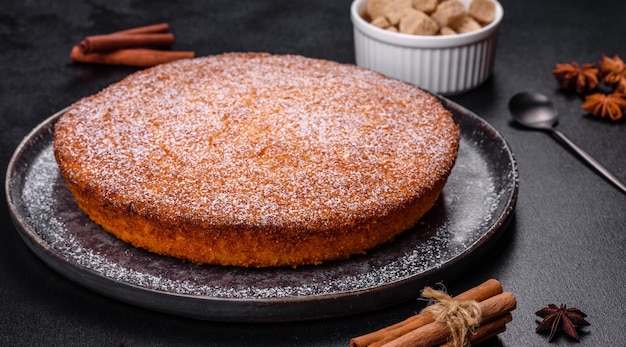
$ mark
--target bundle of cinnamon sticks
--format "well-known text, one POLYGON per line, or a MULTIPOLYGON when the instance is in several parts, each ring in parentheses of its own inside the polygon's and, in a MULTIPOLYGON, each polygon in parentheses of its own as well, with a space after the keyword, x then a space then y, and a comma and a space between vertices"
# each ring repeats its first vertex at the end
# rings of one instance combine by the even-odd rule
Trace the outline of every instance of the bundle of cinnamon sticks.
POLYGON ((175 37, 170 31, 169 23, 160 23, 116 32, 104 35, 88 36, 71 50, 70 57, 75 62, 146 67, 152 66, 176 60, 195 57, 195 53, 191 51, 177 51, 156 49, 153 47, 169 47, 174 43, 175 37))
MULTIPOLYGON (((351 339, 350 343, 351 347, 374 347, 378 346, 391 347, 407 346, 416 347, 431 347, 436 346, 455 347, 452 337, 452 333, 448 325, 444 322, 436 321, 432 314, 426 310, 405 320, 377 331, 351 339)), ((480 307, 481 317, 481 322, 479 326, 471 331, 467 332, 470 345, 475 345, 506 331, 506 324, 512 320, 511 312, 516 306, 515 296, 509 292, 503 292, 500 282, 495 279, 491 279, 452 298, 452 300, 463 301, 473 300, 480 307)))

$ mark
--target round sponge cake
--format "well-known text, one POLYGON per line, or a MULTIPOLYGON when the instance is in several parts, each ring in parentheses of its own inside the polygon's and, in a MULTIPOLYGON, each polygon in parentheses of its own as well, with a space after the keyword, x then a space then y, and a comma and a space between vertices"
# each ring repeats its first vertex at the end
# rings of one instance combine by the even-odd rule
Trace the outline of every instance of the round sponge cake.
POLYGON ((274 55, 262 53, 233 53, 173 62, 137 72, 96 94, 77 101, 57 122, 54 135, 54 151, 61 173, 80 207, 95 222, 124 241, 153 252, 197 263, 261 267, 305 265, 346 258, 385 243, 414 225, 436 202, 455 163, 459 142, 459 128, 437 98, 413 86, 352 65, 291 55, 274 55))

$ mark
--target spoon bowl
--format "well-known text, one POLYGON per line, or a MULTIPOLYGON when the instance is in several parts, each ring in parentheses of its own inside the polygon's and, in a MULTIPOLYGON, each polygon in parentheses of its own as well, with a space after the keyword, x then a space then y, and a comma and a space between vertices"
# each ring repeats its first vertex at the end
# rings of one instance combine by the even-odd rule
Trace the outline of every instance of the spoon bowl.
POLYGON ((626 193, 626 184, 622 183, 619 179, 612 174, 589 154, 579 147, 562 133, 554 128, 558 120, 558 113, 550 99, 546 96, 539 93, 531 92, 522 92, 513 96, 509 102, 509 110, 513 116, 516 122, 530 129, 542 130, 550 133, 562 142, 578 155, 583 160, 612 183, 619 188, 622 192, 626 193))
POLYGON ((551 129, 558 121, 558 113, 550 99, 546 96, 542 94, 530 92, 521 92, 512 97, 509 103, 509 108, 514 118, 517 123, 526 127, 534 129, 551 129))

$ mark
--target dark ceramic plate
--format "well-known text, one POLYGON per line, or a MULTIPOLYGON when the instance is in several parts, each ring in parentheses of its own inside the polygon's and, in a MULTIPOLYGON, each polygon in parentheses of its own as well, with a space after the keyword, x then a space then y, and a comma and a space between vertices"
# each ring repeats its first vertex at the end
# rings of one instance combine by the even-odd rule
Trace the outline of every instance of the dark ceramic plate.
POLYGON ((485 252, 505 230, 513 212, 518 190, 518 173, 515 160, 508 145, 496 130, 471 112, 443 98, 461 129, 462 138, 458 160, 442 195, 435 206, 413 230, 404 233, 391 243, 345 261, 332 262, 319 266, 305 266, 296 268, 258 269, 212 266, 200 266, 153 254, 132 247, 110 235, 88 219, 77 206, 60 175, 52 151, 53 127, 63 111, 52 116, 32 131, 17 148, 8 167, 6 189, 9 208, 20 235, 33 252, 55 270, 72 280, 103 295, 146 308, 195 318, 224 321, 269 322, 317 319, 352 314, 381 308, 417 298, 422 287, 436 281, 449 280, 485 252))

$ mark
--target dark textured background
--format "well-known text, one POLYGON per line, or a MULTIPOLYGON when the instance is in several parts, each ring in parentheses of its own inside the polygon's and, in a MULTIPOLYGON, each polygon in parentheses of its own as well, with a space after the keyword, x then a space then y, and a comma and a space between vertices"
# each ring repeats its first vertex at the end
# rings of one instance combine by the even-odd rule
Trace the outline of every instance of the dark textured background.
MULTIPOLYGON (((585 310, 592 325, 583 330, 581 346, 626 346, 624 318, 626 314, 626 194, 619 192, 546 134, 521 130, 511 125, 506 102, 516 91, 537 90, 552 97, 562 116, 559 128, 626 182, 626 119, 616 124, 584 116, 578 97, 559 91, 550 73, 556 62, 597 62, 602 54, 626 56, 626 23, 623 19, 626 3, 620 0, 574 2, 568 0, 522 1, 504 0, 505 18, 500 33, 494 76, 478 89, 450 98, 488 120, 509 142, 519 163, 520 189, 515 218, 502 241, 466 275, 446 284, 453 294, 493 277, 501 280, 505 288, 515 293, 520 303, 506 332, 486 345, 499 346, 548 346, 545 336, 534 333, 537 320, 533 312, 548 303, 564 303, 585 310)), ((78 99, 97 91, 133 72, 134 68, 76 65, 67 58, 71 47, 86 35, 104 33, 152 23, 169 22, 177 38, 174 49, 195 51, 199 56, 232 51, 261 51, 298 54, 350 63, 354 62, 352 28, 349 16, 350 1, 183 1, 30 1, 3 1, 0 5, 0 165, 3 171, 20 140, 41 121, 78 99)), ((103 297, 72 283, 51 270, 28 249, 12 225, 4 197, 0 201, 0 345, 69 345, 136 346, 140 345, 269 346, 346 346, 350 338, 399 321, 423 307, 420 301, 357 316, 300 323, 276 324, 233 324, 198 321, 141 309, 103 297)), ((554 345, 576 345, 561 336, 554 345)))

